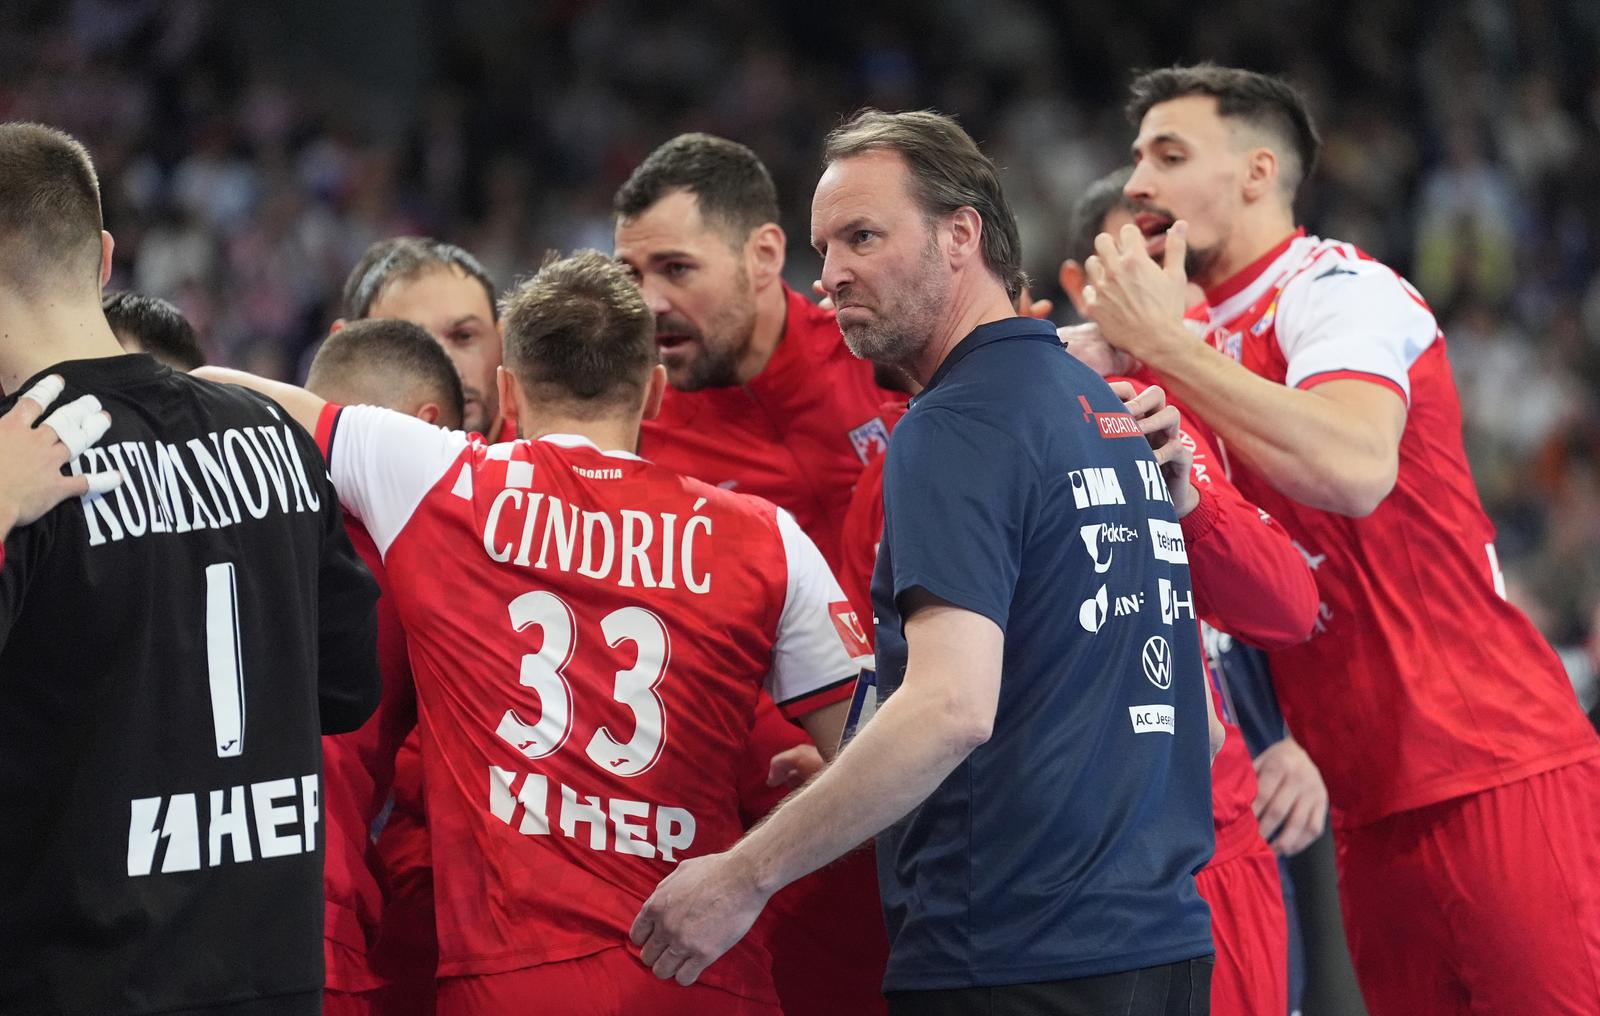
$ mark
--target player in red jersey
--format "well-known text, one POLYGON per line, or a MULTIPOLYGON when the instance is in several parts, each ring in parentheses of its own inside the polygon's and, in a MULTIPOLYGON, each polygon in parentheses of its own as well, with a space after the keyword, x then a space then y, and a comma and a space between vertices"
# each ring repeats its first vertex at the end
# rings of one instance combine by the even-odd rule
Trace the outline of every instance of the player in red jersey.
MULTIPOLYGON (((833 315, 782 282, 786 237, 778 224, 777 192, 765 167, 747 147, 703 134, 685 134, 661 146, 640 165, 615 196, 615 254, 633 273, 657 322, 657 343, 669 382, 660 417, 645 421, 640 453, 654 462, 719 486, 767 498, 790 512, 836 571, 840 568, 839 530, 862 464, 885 448, 888 430, 880 408, 898 395, 875 384, 872 365, 849 353, 833 315)), ((859 851, 779 893, 757 930, 769 935, 779 992, 788 1016, 827 1016, 840 1010, 867 1016, 885 1009, 880 987, 888 952, 870 851, 859 851)), ((755 728, 772 739, 752 741, 749 775, 766 775, 768 758, 790 745, 781 725, 766 723, 755 728)))
POLYGON ((413 322, 426 330, 446 352, 459 373, 467 402, 462 427, 495 440, 515 440, 515 429, 500 411, 495 375, 502 358, 502 341, 494 283, 478 259, 461 247, 425 237, 392 237, 372 243, 352 270, 343 288, 343 316, 331 326, 335 331, 347 322, 367 318, 393 318, 413 322))
POLYGON ((1346 244, 1307 236, 1293 225, 1292 194, 1314 161, 1318 141, 1301 98, 1276 78, 1203 65, 1153 72, 1136 81, 1130 110, 1139 126, 1127 195, 1139 210, 1137 228, 1098 238, 1085 299, 1106 340, 1137 358, 1215 428, 1243 491, 1293 532, 1315 573, 1323 602, 1311 641, 1271 655, 1274 679, 1286 718, 1326 778, 1332 803, 1346 928, 1362 990, 1373 1013, 1514 1012, 1593 1013, 1600 1007, 1600 743, 1582 715, 1558 660, 1525 617, 1503 599, 1489 523, 1478 501, 1462 448, 1460 408, 1436 320, 1421 297, 1397 273, 1346 244), (1211 304, 1211 343, 1199 342, 1183 327, 1185 264, 1211 304))
POLYGON ((640 418, 656 410, 665 382, 652 345, 651 318, 636 290, 611 260, 591 252, 549 264, 507 299, 507 361, 499 379, 503 408, 533 440, 491 445, 374 408, 341 409, 297 390, 254 380, 300 418, 314 416, 341 497, 375 537, 407 635, 417 689, 439 918, 441 1013, 523 1012, 531 1005, 562 1013, 777 1013, 765 951, 751 941, 708 970, 703 984, 687 989, 657 981, 630 951, 626 934, 642 901, 676 862, 730 846, 740 833, 734 779, 761 684, 824 745, 833 744, 855 674, 865 657, 848 604, 818 552, 787 514, 765 502, 689 480, 630 454, 640 418))
MULTIPOLYGON (((384 688, 377 712, 358 731, 324 738, 323 800, 326 831, 324 949, 326 968, 324 1011, 330 1016, 361 1016, 391 1012, 396 1004, 410 1005, 411 999, 391 1000, 385 990, 390 981, 368 958, 378 937, 388 879, 378 865, 370 830, 390 795, 399 744, 416 723, 416 705, 404 635, 375 542, 362 524, 347 516, 346 530, 383 592, 378 604, 378 650, 384 688)), ((329 336, 310 365, 306 389, 331 402, 383 406, 450 430, 461 426, 464 399, 456 369, 434 340, 415 324, 389 319, 357 320, 329 336)), ((431 966, 423 980, 431 989, 431 966)))
POLYGON ((770 175, 752 151, 733 142, 703 134, 684 134, 662 145, 637 168, 615 197, 615 254, 633 273, 657 322, 657 342, 670 384, 659 418, 645 423, 640 452, 650 460, 713 484, 767 498, 792 513, 832 566, 837 566, 839 528, 861 465, 887 440, 878 406, 893 395, 875 385, 871 365, 848 352, 833 315, 783 283, 786 237, 779 225, 776 194, 770 175))

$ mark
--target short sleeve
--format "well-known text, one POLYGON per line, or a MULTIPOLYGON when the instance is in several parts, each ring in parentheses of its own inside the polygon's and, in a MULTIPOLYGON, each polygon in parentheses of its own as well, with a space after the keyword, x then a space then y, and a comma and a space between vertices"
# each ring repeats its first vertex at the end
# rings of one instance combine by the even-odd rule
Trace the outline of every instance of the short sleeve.
POLYGON ((907 591, 920 587, 940 599, 983 616, 1005 630, 1021 566, 1027 507, 1039 487, 1037 471, 1012 436, 944 408, 931 407, 908 414, 891 439, 884 475, 884 530, 896 608, 907 591))
POLYGON ((1414 288, 1382 262, 1330 253, 1320 258, 1286 285, 1280 296, 1276 316, 1276 337, 1287 364, 1286 385, 1307 389, 1324 382, 1344 378, 1363 378, 1392 388, 1410 403, 1409 369, 1439 336, 1436 320, 1414 288))
POLYGON ((818 549, 789 513, 780 509, 776 517, 786 559, 787 575, 784 607, 781 612, 767 685, 772 696, 786 716, 797 717, 850 696, 861 668, 873 666, 868 641, 861 623, 818 549))
POLYGON ((343 506, 365 525, 382 554, 388 550, 427 493, 455 465, 469 445, 469 439, 461 432, 444 430, 396 411, 368 406, 341 407, 328 404, 319 419, 315 438, 328 461, 329 473, 343 506))

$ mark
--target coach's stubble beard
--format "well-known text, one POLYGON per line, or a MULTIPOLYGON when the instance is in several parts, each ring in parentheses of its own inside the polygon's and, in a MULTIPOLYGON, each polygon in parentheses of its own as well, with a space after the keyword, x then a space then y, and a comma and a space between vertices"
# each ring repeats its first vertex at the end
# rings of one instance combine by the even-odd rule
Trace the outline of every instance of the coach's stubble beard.
POLYGON ((842 329, 846 345, 856 357, 907 372, 932 339, 946 313, 951 291, 951 281, 941 270, 941 259, 935 242, 931 239, 898 295, 881 294, 881 302, 873 319, 842 329))

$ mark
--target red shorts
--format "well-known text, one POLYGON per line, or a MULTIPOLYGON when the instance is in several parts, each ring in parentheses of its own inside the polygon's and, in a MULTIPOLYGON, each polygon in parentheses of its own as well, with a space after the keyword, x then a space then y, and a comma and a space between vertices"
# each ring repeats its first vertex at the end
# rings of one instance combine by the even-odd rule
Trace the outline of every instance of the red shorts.
POLYGON ((1211 983, 1211 1012, 1231 1016, 1281 1016, 1288 1011, 1288 930, 1277 858, 1261 838, 1254 817, 1247 811, 1243 818, 1254 841, 1241 853, 1205 867, 1195 876, 1198 889, 1211 908, 1216 960, 1211 983))
POLYGON ((1552 1016, 1600 1013, 1600 759, 1591 759, 1484 791, 1396 814, 1360 827, 1335 829, 1341 897, 1346 932, 1360 987, 1372 1016, 1407 1014, 1525 1013, 1552 1016))
POLYGON ((784 1016, 776 1005, 755 1001, 699 983, 686 987, 656 978, 640 960, 621 947, 577 959, 528 967, 500 974, 440 978, 437 983, 437 1016, 524 1016, 531 1013, 552 1016, 784 1016))

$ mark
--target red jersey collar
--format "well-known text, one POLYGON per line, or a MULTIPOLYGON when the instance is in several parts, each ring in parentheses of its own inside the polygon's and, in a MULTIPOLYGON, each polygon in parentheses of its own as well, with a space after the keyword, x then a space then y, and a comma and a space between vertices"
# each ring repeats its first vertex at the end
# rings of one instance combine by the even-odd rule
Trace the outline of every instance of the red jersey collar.
POLYGON ((1255 280, 1279 257, 1283 254, 1294 241, 1306 235, 1305 227, 1300 227, 1250 264, 1216 286, 1206 290, 1206 300, 1209 305, 1216 306, 1242 291, 1255 280))

